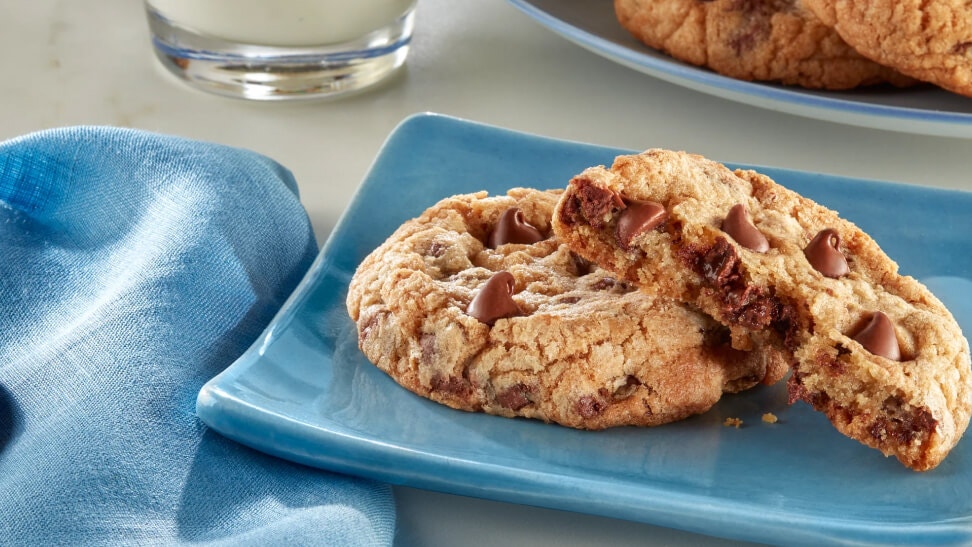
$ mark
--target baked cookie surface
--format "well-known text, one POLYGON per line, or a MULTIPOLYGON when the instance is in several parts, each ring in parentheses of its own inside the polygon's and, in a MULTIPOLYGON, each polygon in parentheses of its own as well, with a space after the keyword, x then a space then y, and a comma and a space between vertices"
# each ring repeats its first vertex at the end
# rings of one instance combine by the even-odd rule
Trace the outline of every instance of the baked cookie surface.
POLYGON ((911 85, 912 80, 861 55, 845 43, 835 31, 823 23, 797 0, 614 0, 615 12, 621 25, 643 43, 685 62, 709 68, 721 74, 737 79, 775 82, 818 89, 845 89, 887 82, 897 85, 911 85))
POLYGON ((346 307, 357 326, 361 351, 405 389, 457 409, 544 420, 578 428, 595 429, 624 425, 655 426, 704 412, 724 394, 780 379, 787 369, 781 357, 731 349, 726 329, 707 316, 674 301, 651 297, 580 259, 551 235, 550 219, 561 192, 513 189, 505 196, 488 197, 485 192, 447 198, 406 223, 362 261, 350 283, 346 307))
POLYGON ((700 156, 664 150, 650 150, 641 154, 618 157, 611 169, 593 167, 573 178, 554 215, 554 231, 573 251, 646 290, 696 305, 731 329, 734 346, 744 349, 773 347, 787 353, 793 370, 787 383, 791 401, 804 400, 826 415, 839 431, 920 471, 936 467, 966 430, 972 404, 972 383, 968 343, 948 310, 918 280, 898 274, 898 267, 868 235, 830 210, 783 187, 755 171, 732 170, 700 156))
POLYGON ((910 76, 967 96, 972 96, 972 9, 967 2, 958 0, 803 0, 807 6, 860 53, 867 57, 910 76))

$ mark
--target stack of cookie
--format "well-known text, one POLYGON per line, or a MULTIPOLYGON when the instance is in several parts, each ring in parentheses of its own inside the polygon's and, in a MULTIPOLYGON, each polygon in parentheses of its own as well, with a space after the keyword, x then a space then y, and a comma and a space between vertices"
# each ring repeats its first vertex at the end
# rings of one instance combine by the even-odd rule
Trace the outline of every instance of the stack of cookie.
POLYGON ((884 83, 905 87, 921 80, 972 97, 972 13, 964 2, 953 0, 862 1, 858 0, 614 0, 615 11, 621 25, 643 43, 685 62, 709 68, 726 76, 746 80, 767 81, 818 89, 839 90, 884 83))
POLYGON ((839 431, 919 471, 936 467, 961 438, 972 413, 972 375, 968 345, 951 313, 920 282, 897 273, 897 266, 868 235, 835 213, 752 171, 737 171, 693 154, 651 149, 641 154, 618 157, 611 168, 593 167, 572 178, 566 190, 543 191, 519 188, 494 198, 482 193, 449 197, 403 225, 361 263, 350 284, 347 307, 358 328, 359 347, 370 360, 408 390, 457 409, 532 418, 590 430, 623 425, 656 426, 707 411, 724 394, 775 382, 786 376, 790 402, 804 401, 825 414, 839 431))

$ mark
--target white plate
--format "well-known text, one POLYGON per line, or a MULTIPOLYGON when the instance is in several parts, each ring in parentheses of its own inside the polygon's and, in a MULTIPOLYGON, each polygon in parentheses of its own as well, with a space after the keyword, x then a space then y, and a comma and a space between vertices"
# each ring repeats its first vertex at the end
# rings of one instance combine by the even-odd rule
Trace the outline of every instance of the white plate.
POLYGON ((742 81, 722 76, 708 70, 682 63, 641 44, 617 23, 611 0, 508 0, 515 6, 548 29, 593 52, 625 66, 681 86, 742 103, 802 116, 864 127, 927 135, 972 138, 972 100, 931 86, 921 86, 905 89, 883 86, 843 92, 807 90, 800 88, 742 81))

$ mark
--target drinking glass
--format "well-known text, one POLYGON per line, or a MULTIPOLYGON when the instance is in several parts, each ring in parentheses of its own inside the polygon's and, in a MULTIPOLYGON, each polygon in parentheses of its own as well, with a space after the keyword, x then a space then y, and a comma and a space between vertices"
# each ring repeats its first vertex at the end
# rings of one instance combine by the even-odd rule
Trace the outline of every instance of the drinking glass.
POLYGON ((360 90, 382 81, 405 62, 412 33, 416 0, 144 0, 156 56, 167 69, 196 87, 226 96, 265 100, 336 96, 360 90))

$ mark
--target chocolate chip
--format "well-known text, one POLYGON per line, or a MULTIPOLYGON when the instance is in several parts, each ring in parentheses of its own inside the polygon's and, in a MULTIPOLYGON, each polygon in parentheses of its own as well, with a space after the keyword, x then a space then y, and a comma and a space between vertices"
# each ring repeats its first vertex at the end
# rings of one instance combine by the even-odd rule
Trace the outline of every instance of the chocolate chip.
POLYGON ((625 250, 629 249, 631 243, 634 238, 661 225, 667 219, 667 212, 662 204, 650 201, 633 201, 620 213, 616 231, 616 238, 621 248, 625 250))
POLYGON ((866 326, 852 338, 859 343, 867 350, 873 354, 897 361, 901 360, 900 350, 894 327, 890 319, 882 312, 878 311, 873 313, 866 326))
POLYGON ((445 255, 445 254, 448 249, 446 245, 439 241, 432 241, 426 253, 429 257, 430 256, 434 258, 439 258, 445 255))
POLYGON ((531 387, 523 383, 518 383, 496 394, 496 401, 501 406, 516 411, 531 403, 531 399, 534 395, 531 387))
POLYGON ((579 398, 574 405, 574 409, 576 413, 587 419, 593 418, 603 413, 607 406, 605 402, 594 396, 587 395, 579 398))
POLYGON ((840 241, 840 236, 834 229, 828 228, 819 232, 807 246, 804 250, 804 254, 811 265, 824 276, 832 278, 838 278, 848 274, 850 270, 845 258, 839 249, 840 241))
POLYGON ((605 290, 610 289, 616 286, 618 281, 613 278, 609 277, 604 277, 599 280, 592 285, 592 289, 597 290, 605 290))
POLYGON ((434 362, 437 353, 436 344, 436 335, 432 333, 423 333, 420 338, 421 356, 421 363, 430 364, 434 362))
POLYGON ((433 391, 442 392, 461 397, 468 397, 472 392, 472 387, 468 381, 460 377, 450 376, 445 377, 437 375, 430 380, 430 386, 433 391))
POLYGON ((371 333, 374 330, 378 327, 380 323, 387 314, 387 312, 383 313, 380 312, 370 316, 360 330, 359 337, 362 340, 366 339, 371 333))
POLYGON ((631 288, 625 281, 620 281, 610 277, 604 277, 592 284, 591 288, 595 290, 611 290, 616 289, 623 292, 630 292, 631 288))
POLYGON ((506 271, 501 271, 496 273, 488 280, 474 297, 465 311, 471 316, 486 324, 491 326, 499 319, 521 314, 522 312, 512 298, 514 292, 515 282, 513 275, 506 271))
POLYGON ((527 222, 524 217, 522 210, 516 207, 512 207, 503 212, 493 230, 488 237, 487 245, 494 249, 501 245, 509 243, 524 244, 532 244, 546 239, 538 229, 527 222))
POLYGON ((738 12, 741 23, 730 38, 729 43, 736 55, 740 56, 756 48, 769 37, 772 31, 771 21, 773 16, 779 9, 778 4, 761 0, 731 0, 724 5, 724 10, 732 12, 738 12))
POLYGON ((759 253, 764 253, 769 250, 769 245, 767 239, 753 224, 744 205, 738 204, 732 207, 722 223, 721 229, 729 235, 737 242, 744 247, 759 253))

